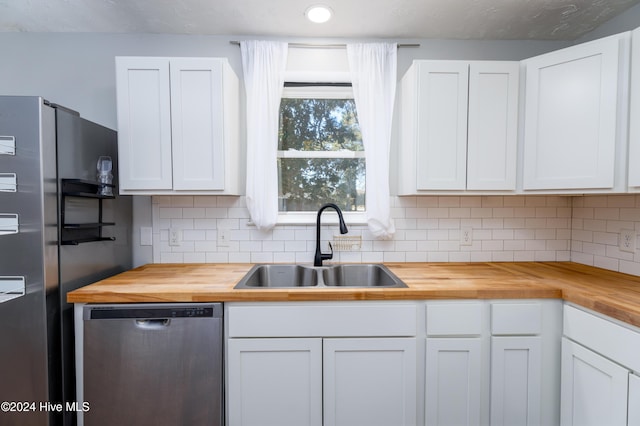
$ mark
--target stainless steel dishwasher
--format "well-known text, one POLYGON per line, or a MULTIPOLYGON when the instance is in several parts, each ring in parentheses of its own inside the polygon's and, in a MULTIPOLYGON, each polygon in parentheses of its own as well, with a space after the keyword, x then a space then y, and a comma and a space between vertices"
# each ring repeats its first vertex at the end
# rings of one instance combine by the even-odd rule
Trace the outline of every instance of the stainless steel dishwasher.
POLYGON ((175 304, 85 305, 83 312, 83 398, 89 409, 83 413, 84 426, 138 425, 223 425, 223 309, 221 303, 175 304))

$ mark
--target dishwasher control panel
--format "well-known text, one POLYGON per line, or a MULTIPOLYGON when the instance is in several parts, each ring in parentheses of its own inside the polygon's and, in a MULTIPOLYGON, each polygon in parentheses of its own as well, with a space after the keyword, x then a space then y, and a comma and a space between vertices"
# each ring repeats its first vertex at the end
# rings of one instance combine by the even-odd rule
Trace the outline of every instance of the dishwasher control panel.
POLYGON ((180 305, 160 305, 156 304, 129 306, 118 305, 110 306, 95 306, 87 305, 83 316, 85 320, 100 319, 159 319, 182 318, 218 318, 222 316, 222 304, 218 303, 210 303, 208 304, 178 306, 180 305))

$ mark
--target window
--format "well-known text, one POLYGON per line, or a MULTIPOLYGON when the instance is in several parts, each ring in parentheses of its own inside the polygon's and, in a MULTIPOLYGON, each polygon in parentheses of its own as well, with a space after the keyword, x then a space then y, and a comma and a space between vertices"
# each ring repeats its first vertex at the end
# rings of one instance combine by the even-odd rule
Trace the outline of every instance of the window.
POLYGON ((320 83, 316 84, 298 83, 286 83, 280 108, 278 152, 277 161, 279 185, 279 210, 281 215, 296 215, 301 212, 316 212, 321 205, 327 202, 334 202, 345 212, 364 212, 366 196, 365 189, 365 174, 366 170, 363 145, 352 90, 350 84, 338 84, 320 83))

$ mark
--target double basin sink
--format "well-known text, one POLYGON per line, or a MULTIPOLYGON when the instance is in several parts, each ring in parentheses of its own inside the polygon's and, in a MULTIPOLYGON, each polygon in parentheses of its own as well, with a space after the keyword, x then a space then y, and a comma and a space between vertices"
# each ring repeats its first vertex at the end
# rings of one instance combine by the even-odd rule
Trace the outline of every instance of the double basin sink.
POLYGON ((266 264, 262 265, 255 265, 247 274, 234 288, 241 289, 288 288, 328 287, 405 288, 408 286, 382 264, 345 264, 317 267, 293 264, 266 264))

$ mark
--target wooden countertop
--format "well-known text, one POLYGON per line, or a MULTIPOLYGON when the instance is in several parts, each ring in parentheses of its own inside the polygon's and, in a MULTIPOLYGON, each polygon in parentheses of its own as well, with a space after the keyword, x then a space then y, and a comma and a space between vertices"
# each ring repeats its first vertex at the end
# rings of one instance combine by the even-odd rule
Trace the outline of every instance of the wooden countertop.
POLYGON ((407 284, 408 288, 278 288, 238 290, 232 289, 250 269, 252 264, 153 264, 142 266, 70 292, 67 298, 70 303, 188 302, 235 301, 297 301, 475 299, 560 298, 640 327, 640 277, 610 271, 569 262, 506 262, 502 263, 387 263, 387 267, 407 284))

